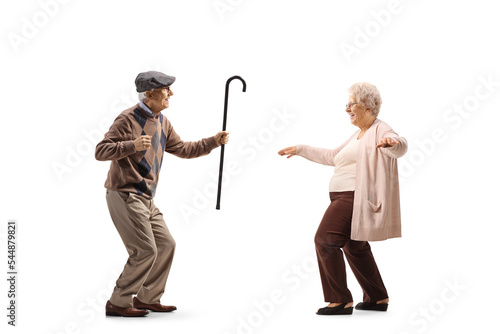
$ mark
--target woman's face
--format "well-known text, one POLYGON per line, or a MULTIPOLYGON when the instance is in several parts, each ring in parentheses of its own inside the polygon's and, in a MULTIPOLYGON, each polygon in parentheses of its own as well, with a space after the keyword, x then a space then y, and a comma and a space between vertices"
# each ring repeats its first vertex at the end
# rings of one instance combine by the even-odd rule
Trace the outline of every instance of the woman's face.
POLYGON ((348 103, 346 108, 346 112, 347 112, 350 118, 351 124, 358 126, 365 123, 365 117, 366 117, 370 114, 371 110, 366 108, 363 104, 356 103, 356 99, 354 95, 350 95, 352 96, 349 96, 348 103))

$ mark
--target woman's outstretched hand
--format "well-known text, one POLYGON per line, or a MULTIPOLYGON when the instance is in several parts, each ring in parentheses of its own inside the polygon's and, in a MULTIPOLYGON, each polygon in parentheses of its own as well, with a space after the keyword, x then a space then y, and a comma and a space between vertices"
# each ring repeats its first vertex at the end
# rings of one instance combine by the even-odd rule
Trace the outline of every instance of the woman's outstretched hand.
POLYGON ((293 147, 288 147, 283 149, 278 152, 278 154, 282 156, 284 155, 288 155, 287 158, 289 158, 297 154, 297 146, 291 146, 293 147))
POLYGON ((393 147, 398 144, 399 144, 399 141, 393 140, 392 138, 388 137, 384 137, 384 139, 383 137, 377 146, 376 146, 377 148, 384 147, 393 147))

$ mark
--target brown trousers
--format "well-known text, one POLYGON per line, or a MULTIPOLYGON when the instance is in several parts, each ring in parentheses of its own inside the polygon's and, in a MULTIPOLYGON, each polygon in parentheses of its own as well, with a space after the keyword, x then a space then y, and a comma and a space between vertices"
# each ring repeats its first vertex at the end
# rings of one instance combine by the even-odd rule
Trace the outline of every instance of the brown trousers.
POLYGON ((121 274, 118 279, 110 300, 113 305, 127 308, 133 306, 133 294, 141 301, 148 304, 159 303, 163 294, 175 251, 175 243, 164 221, 163 216, 152 200, 136 194, 106 190, 106 198, 110 214, 114 224, 127 250, 129 257, 121 274))
POLYGON ((343 257, 342 248, 353 272, 363 291, 363 302, 374 302, 388 298, 387 293, 369 245, 367 241, 355 241, 350 239, 353 207, 354 191, 347 191, 343 192, 330 192, 331 202, 325 213, 315 236, 315 243, 325 301, 330 302, 346 303, 354 301, 347 285, 345 263, 343 257))

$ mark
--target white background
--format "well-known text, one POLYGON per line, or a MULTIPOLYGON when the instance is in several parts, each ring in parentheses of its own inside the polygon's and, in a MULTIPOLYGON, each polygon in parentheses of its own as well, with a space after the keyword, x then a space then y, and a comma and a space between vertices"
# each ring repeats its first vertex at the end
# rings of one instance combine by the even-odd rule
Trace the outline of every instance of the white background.
MULTIPOLYGON (((394 11, 390 1, 266 1, 262 0, 180 1, 30 1, 2 2, 2 76, 1 167, 2 188, 0 206, 2 267, 6 276, 6 221, 18 220, 18 327, 14 330, 6 324, 7 282, 1 284, 2 331, 29 333, 130 333, 157 331, 172 333, 296 333, 313 332, 436 333, 481 330, 494 326, 498 302, 498 201, 497 129, 499 124, 500 86, 498 33, 500 25, 492 0, 459 1, 401 0, 394 11), (224 161, 238 167, 229 176, 222 193, 222 209, 216 212, 213 175, 217 175, 220 149, 194 161, 165 156, 156 201, 178 246, 162 302, 179 308, 172 314, 154 314, 138 319, 104 317, 104 305, 128 255, 109 217, 103 186, 110 163, 95 161, 93 149, 118 113, 136 103, 134 80, 139 71, 158 70, 177 77, 169 109, 163 111, 185 141, 211 136, 221 129, 225 81, 232 75, 240 75, 247 81, 247 92, 242 94, 240 82, 232 82, 229 103, 228 130, 231 134, 224 161), (377 85, 384 101, 379 117, 409 141, 409 153, 399 161, 404 238, 371 244, 390 297, 389 313, 354 312, 350 317, 318 317, 315 310, 325 306, 314 251, 313 237, 328 203, 328 185, 333 169, 296 157, 287 160, 276 153, 279 149, 299 143, 336 148, 355 130, 344 110, 349 85, 364 80, 377 85), (350 44, 358 52, 346 57, 340 46, 350 44), (272 294, 281 294, 279 301, 269 302, 272 294), (495 82, 486 88, 483 80, 495 82)), ((348 283, 356 303, 362 300, 362 291, 348 267, 348 283)))

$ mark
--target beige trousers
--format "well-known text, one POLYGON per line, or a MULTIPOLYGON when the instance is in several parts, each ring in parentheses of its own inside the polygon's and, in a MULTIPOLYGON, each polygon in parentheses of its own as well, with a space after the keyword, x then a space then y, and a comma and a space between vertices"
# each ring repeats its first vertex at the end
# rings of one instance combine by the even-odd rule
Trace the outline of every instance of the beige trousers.
POLYGON ((106 190, 106 198, 110 214, 114 224, 127 250, 129 257, 121 274, 118 279, 110 300, 112 304, 121 307, 132 307, 134 294, 141 302, 149 304, 159 303, 165 287, 175 251, 175 243, 164 221, 163 216, 152 200, 136 194, 106 190))

